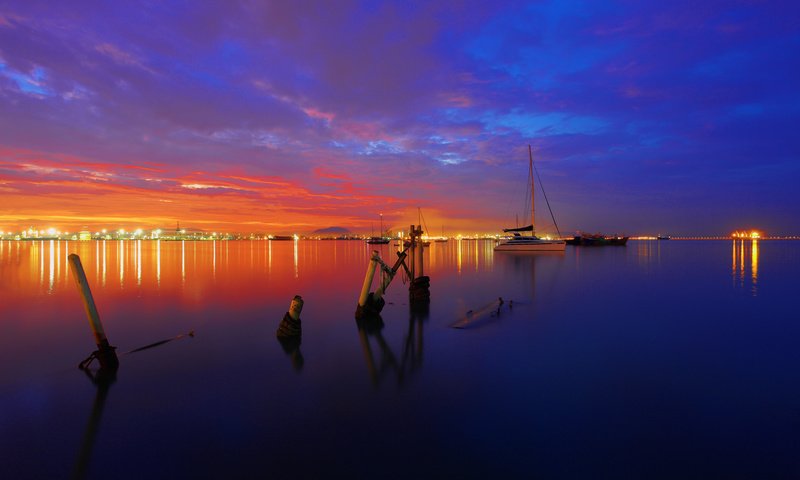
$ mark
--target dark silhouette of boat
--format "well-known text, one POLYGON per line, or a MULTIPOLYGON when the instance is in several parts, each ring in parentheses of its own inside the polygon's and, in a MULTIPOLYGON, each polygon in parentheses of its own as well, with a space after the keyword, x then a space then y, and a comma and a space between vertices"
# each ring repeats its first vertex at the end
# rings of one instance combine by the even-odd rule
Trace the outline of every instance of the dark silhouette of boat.
POLYGON ((366 243, 371 244, 388 244, 390 241, 390 239, 385 237, 371 237, 366 240, 366 243))
POLYGON ((657 238, 659 240, 670 240, 671 238, 671 236, 669 235, 658 235, 657 238))
POLYGON ((382 214, 379 214, 380 218, 380 236, 370 236, 366 241, 367 244, 387 244, 390 242, 390 238, 385 236, 384 235, 382 219, 382 214))
POLYGON ((625 246, 629 238, 628 236, 609 236, 601 234, 590 234, 582 233, 566 241, 567 245, 580 246, 625 246))

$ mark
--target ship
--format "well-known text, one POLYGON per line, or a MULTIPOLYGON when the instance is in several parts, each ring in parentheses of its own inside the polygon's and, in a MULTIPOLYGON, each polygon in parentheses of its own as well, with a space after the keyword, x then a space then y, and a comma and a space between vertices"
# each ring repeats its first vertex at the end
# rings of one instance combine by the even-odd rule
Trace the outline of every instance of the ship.
POLYGON ((620 236, 618 235, 610 236, 597 233, 593 234, 589 234, 582 232, 572 238, 566 240, 566 244, 576 246, 625 246, 629 238, 628 236, 620 236))

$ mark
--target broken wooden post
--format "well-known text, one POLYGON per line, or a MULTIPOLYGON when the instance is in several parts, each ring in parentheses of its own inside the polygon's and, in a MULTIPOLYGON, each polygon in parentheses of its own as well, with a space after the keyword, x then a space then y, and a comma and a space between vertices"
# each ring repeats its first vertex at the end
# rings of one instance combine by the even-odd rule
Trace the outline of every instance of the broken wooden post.
POLYGON ((371 295, 369 291, 371 287, 374 278, 375 272, 378 266, 380 256, 379 252, 375 250, 372 253, 358 302, 357 308, 355 314, 356 318, 360 318, 365 315, 377 313, 381 310, 379 308, 376 313, 371 305, 371 295))
POLYGON ((423 305, 430 301, 430 278, 424 275, 424 244, 422 238, 423 231, 421 225, 413 226, 412 224, 411 235, 412 260, 411 273, 412 273, 409 288, 409 299, 413 306, 423 305))
POLYGON ((289 310, 285 314, 276 332, 277 337, 300 337, 302 334, 302 328, 300 316, 304 303, 302 297, 298 295, 295 295, 290 304, 289 310))
POLYGON ((71 271, 83 303, 98 350, 92 353, 93 354, 78 366, 83 369, 86 368, 93 358, 97 358, 100 364, 101 369, 110 369, 114 370, 118 368, 119 362, 114 347, 110 345, 106 336, 84 271, 79 256, 75 254, 70 254, 68 258, 71 271))
POLYGON ((359 298, 358 303, 358 307, 363 307, 366 303, 369 294, 369 290, 372 284, 375 272, 378 265, 377 259, 379 256, 379 251, 373 251, 362 288, 359 298))

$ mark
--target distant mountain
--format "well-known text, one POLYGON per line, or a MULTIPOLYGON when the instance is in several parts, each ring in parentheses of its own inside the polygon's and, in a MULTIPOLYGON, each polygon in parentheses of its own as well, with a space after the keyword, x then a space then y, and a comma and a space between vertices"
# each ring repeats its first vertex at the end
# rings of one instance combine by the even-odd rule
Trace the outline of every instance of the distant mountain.
POLYGON ((346 234, 350 232, 348 229, 341 227, 333 226, 335 227, 329 227, 321 229, 318 229, 312 232, 314 234, 346 234))

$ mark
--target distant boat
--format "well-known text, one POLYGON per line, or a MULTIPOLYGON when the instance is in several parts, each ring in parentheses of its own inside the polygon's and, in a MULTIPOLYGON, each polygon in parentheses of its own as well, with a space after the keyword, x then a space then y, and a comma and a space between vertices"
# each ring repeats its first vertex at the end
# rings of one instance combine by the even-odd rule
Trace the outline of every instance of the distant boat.
POLYGON ((566 242, 568 245, 579 246, 625 246, 629 238, 626 236, 608 236, 601 234, 590 234, 582 233, 575 236, 571 239, 567 239, 566 242))
POLYGON ((670 240, 671 238, 671 236, 667 235, 658 235, 657 238, 659 240, 670 240))
POLYGON ((378 214, 380 215, 380 232, 381 236, 372 236, 367 239, 365 243, 372 244, 387 244, 391 241, 388 237, 384 237, 383 234, 382 214, 378 214))
POLYGON ((270 240, 279 241, 290 241, 295 240, 294 236, 286 235, 274 235, 269 238, 270 240))
POLYGON ((433 240, 437 243, 443 243, 448 242, 449 238, 444 235, 444 229, 442 225, 442 233, 441 237, 436 238, 433 240))
POLYGON ((539 238, 535 235, 534 206, 535 190, 534 175, 531 146, 529 144, 529 177, 531 189, 531 225, 524 227, 502 230, 507 233, 513 233, 513 237, 500 243, 494 247, 494 251, 529 252, 554 251, 565 251, 566 243, 562 240, 548 240, 539 238), (531 236, 523 236, 518 232, 525 232, 530 230, 531 236))

